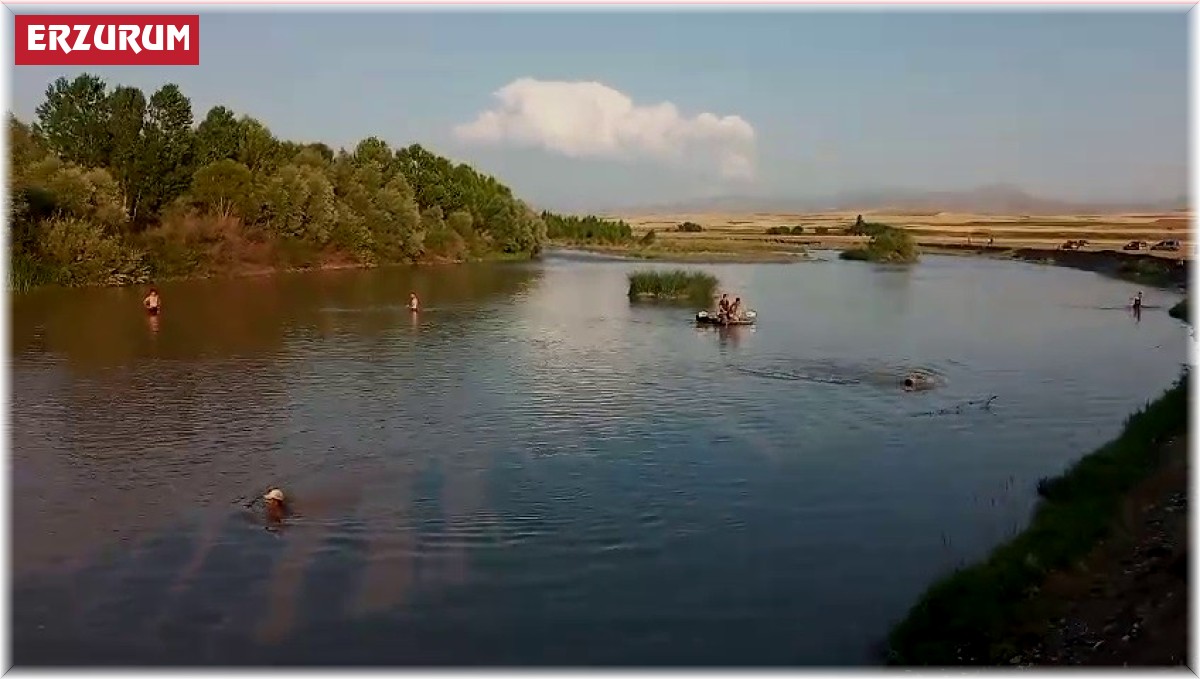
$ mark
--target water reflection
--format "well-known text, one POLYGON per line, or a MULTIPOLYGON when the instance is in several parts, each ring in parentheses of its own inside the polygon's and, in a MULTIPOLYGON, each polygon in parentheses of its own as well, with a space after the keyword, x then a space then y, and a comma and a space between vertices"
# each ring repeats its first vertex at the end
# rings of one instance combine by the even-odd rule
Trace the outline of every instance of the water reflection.
POLYGON ((159 291, 171 308, 169 321, 147 316, 140 302, 140 291, 133 289, 45 289, 12 297, 12 350, 15 357, 49 354, 64 356, 75 370, 90 371, 129 365, 147 359, 179 360, 220 359, 237 356, 276 355, 284 349, 289 334, 329 339, 339 335, 376 339, 389 335, 405 317, 417 324, 405 306, 409 289, 422 291, 422 298, 452 314, 487 300, 520 294, 539 279, 539 269, 524 264, 428 268, 391 267, 365 271, 340 271, 166 283, 159 291), (152 332, 141 332, 134 318, 140 316, 152 332))

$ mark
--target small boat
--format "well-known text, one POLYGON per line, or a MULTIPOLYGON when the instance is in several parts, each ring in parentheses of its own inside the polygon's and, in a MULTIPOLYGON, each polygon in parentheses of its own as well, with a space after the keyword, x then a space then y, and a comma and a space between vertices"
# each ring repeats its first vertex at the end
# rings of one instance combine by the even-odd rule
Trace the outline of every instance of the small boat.
POLYGON ((710 313, 705 310, 701 310, 696 315, 696 322, 699 324, 704 324, 728 326, 735 325, 753 325, 756 321, 757 314, 755 310, 746 310, 741 319, 723 321, 719 320, 717 314, 710 313))

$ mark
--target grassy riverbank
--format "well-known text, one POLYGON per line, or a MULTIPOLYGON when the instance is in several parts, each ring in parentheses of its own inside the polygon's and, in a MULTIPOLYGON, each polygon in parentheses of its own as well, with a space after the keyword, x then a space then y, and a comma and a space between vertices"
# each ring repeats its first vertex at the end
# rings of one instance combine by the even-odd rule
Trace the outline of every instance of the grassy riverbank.
POLYGON ((1062 614, 1061 606, 1041 594, 1048 578, 1071 571, 1117 529, 1119 510, 1131 490, 1161 469, 1170 456, 1173 439, 1185 435, 1188 427, 1189 379, 1186 372, 1172 388, 1128 419, 1122 433, 1113 441, 1085 457, 1060 476, 1039 483, 1040 503, 1027 529, 995 550, 984 562, 955 572, 933 585, 889 635, 889 665, 1005 665, 1028 660, 1062 614))
POLYGON ((807 248, 780 246, 774 243, 730 243, 692 239, 683 244, 661 240, 646 244, 637 239, 623 244, 603 244, 594 242, 562 240, 552 242, 552 246, 642 260, 685 263, 788 263, 809 259, 807 248))

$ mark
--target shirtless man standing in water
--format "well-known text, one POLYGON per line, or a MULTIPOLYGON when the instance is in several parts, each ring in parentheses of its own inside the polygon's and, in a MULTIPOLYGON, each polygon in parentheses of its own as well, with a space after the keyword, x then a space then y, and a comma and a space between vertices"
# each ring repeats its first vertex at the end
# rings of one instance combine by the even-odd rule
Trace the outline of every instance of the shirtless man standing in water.
POLYGON ((419 301, 414 291, 410 295, 409 310, 415 312, 419 311, 419 301))
POLYGON ((156 315, 160 312, 160 301, 159 296, 155 288, 150 288, 149 292, 146 296, 143 301, 144 306, 149 314, 156 315))

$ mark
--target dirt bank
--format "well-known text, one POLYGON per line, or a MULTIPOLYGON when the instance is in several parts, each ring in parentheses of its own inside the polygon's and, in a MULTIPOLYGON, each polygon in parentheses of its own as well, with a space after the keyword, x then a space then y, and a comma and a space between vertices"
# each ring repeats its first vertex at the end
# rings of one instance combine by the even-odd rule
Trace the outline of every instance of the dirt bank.
POLYGON ((942 244, 926 248, 930 251, 937 251, 1005 257, 1034 262, 1050 262, 1057 265, 1138 281, 1149 285, 1186 286, 1189 279, 1190 261, 1183 259, 1171 259, 1150 254, 1109 250, 1071 250, 1032 248, 1013 248, 996 246, 955 244, 942 244))
POLYGON ((1029 644, 1009 661, 1014 664, 1061 666, 1155 666, 1186 665, 1188 658, 1188 568, 1189 550, 1188 511, 1188 438, 1182 436, 1167 443, 1164 467, 1136 487, 1126 496, 1109 536, 1075 567, 1050 574, 1041 590, 1041 614, 1027 624, 1029 644))

